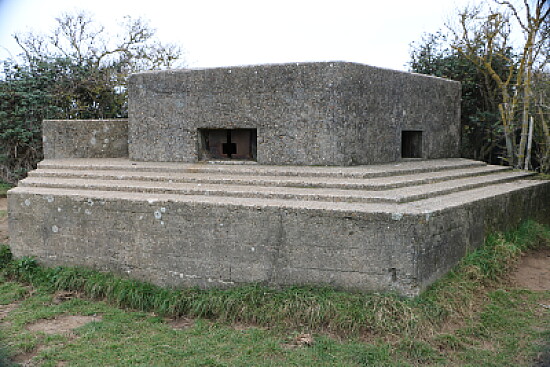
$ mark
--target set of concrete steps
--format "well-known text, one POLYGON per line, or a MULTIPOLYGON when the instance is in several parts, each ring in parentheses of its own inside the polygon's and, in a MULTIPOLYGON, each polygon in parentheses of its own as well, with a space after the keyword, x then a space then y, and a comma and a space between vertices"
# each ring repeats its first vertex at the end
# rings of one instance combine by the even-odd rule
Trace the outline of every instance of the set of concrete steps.
POLYGON ((65 159, 46 160, 8 193, 11 246, 16 256, 33 256, 46 265, 84 266, 118 273, 164 286, 183 287, 224 287, 252 283, 280 286, 289 285, 325 285, 357 291, 392 291, 404 295, 416 295, 454 266, 467 252, 481 245, 488 231, 507 229, 530 217, 547 223, 549 213, 550 183, 540 180, 527 179, 531 173, 464 159, 414 160, 382 165, 347 167, 271 166, 240 162, 212 162, 199 164, 134 162, 127 159, 65 159))
POLYGON ((51 190, 59 194, 63 189, 68 193, 113 196, 131 193, 134 198, 150 199, 159 194, 163 199, 176 198, 180 200, 199 201, 204 200, 237 203, 252 205, 256 202, 264 204, 294 206, 309 202, 323 203, 323 208, 331 209, 331 205, 339 208, 354 204, 404 204, 430 199, 440 199, 451 194, 468 196, 467 191, 484 189, 489 193, 497 191, 505 184, 527 177, 532 173, 513 171, 506 167, 488 165, 484 163, 465 159, 418 160, 382 165, 347 167, 270 166, 251 164, 230 164, 226 162, 189 164, 169 163, 133 162, 126 159, 67 159, 63 160, 46 160, 40 163, 38 169, 29 173, 29 177, 20 182, 19 187, 27 191, 37 189, 43 192, 51 190))

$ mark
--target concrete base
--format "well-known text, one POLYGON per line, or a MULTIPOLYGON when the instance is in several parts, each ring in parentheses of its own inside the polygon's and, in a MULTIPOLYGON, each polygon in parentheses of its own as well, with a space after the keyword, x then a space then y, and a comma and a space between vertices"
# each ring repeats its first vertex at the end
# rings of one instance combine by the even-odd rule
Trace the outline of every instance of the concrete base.
POLYGON ((318 167, 153 163, 136 163, 124 159, 98 160, 71 159, 45 161, 16 188, 9 191, 9 222, 12 250, 16 256, 34 256, 45 265, 75 265, 116 272, 164 286, 183 287, 224 287, 253 282, 276 286, 299 284, 328 285, 343 289, 367 291, 394 291, 407 296, 416 295, 445 273, 469 251, 479 246, 489 231, 506 229, 528 218, 550 223, 550 181, 526 180, 527 174, 463 159, 406 162, 388 165, 351 167, 318 167))

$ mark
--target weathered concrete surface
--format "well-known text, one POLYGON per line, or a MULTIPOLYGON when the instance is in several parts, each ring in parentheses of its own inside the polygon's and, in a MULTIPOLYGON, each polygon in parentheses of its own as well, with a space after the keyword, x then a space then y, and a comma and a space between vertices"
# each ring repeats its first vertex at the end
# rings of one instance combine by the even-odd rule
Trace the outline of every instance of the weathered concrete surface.
POLYGON ((313 63, 267 65, 197 70, 174 70, 150 72, 132 75, 129 82, 129 154, 131 159, 139 161, 167 161, 198 162, 199 129, 257 129, 257 162, 262 164, 323 165, 354 165, 401 161, 401 139, 403 130, 423 131, 421 158, 459 157, 460 123, 460 83, 433 77, 378 68, 361 64, 342 62, 313 63))
POLYGON ((43 146, 45 159, 74 158, 105 158, 128 157, 128 121, 124 119, 116 119, 112 120, 43 120, 43 146))
POLYGON ((15 256, 34 256, 45 265, 76 265, 117 272, 165 286, 223 287, 254 282, 270 285, 312 284, 364 291, 393 291, 406 295, 416 295, 452 267, 469 250, 480 245, 489 230, 505 230, 528 218, 550 222, 550 183, 525 179, 531 174, 458 158, 460 83, 346 62, 326 62, 193 70, 171 70, 133 75, 129 82, 129 120, 44 121, 44 147, 46 160, 8 193, 10 241, 15 256), (233 137, 246 147, 244 156, 258 161, 198 162, 200 149, 207 145, 211 157, 231 158, 235 153, 233 137), (403 159, 407 157, 438 158, 433 160, 403 159), (246 131, 221 131, 216 129, 253 129, 246 131))
POLYGON ((42 162, 38 170, 9 193, 11 246, 16 256, 31 255, 48 265, 81 265, 125 274, 162 285, 175 286, 223 287, 253 282, 276 286, 294 284, 323 284, 351 290, 391 290, 407 295, 415 295, 451 268, 467 251, 480 245, 488 231, 506 229, 529 217, 548 223, 550 219, 550 182, 522 179, 522 174, 462 159, 418 162, 362 167, 294 167, 161 163, 156 169, 153 163, 136 163, 120 160, 52 160, 42 162), (349 200, 350 196, 369 198, 373 195, 383 195, 390 200, 379 202, 349 200), (459 185, 461 179, 481 180, 479 185, 459 185), (491 180, 503 174, 517 175, 510 180, 491 180), (455 190, 442 190, 439 185, 455 185, 455 190), (340 189, 327 187, 326 182, 342 185, 340 189), (238 186, 224 179, 240 179, 238 186), (310 187, 299 186, 309 181, 310 187), (102 167, 93 171, 88 167, 102 167))

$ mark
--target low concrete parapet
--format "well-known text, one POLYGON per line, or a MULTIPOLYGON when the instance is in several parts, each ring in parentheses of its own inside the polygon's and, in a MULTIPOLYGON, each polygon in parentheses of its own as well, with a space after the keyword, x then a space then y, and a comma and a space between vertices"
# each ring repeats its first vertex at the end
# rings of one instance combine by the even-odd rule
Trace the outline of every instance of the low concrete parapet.
POLYGON ((109 120, 43 120, 43 141, 44 157, 48 159, 71 158, 107 158, 128 157, 128 119, 111 119, 109 120))

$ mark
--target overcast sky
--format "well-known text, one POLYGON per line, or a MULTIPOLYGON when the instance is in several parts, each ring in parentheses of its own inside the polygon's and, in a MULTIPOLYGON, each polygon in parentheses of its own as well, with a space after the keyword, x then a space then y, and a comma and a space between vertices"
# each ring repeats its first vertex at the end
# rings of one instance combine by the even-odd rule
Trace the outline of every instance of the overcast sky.
POLYGON ((179 43, 185 51, 187 64, 195 68, 270 63, 336 60, 357 62, 394 69, 406 70, 409 57, 409 43, 420 40, 423 32, 435 32, 444 26, 445 21, 466 4, 480 2, 484 0, 334 0, 330 1, 318 0, 172 0, 0 0, 0 60, 20 52, 12 37, 12 33, 29 31, 47 32, 55 27, 55 18, 63 13, 84 9, 109 29, 115 31, 117 22, 125 15, 140 16, 150 20, 150 25, 157 29, 157 35, 162 41, 179 43))

